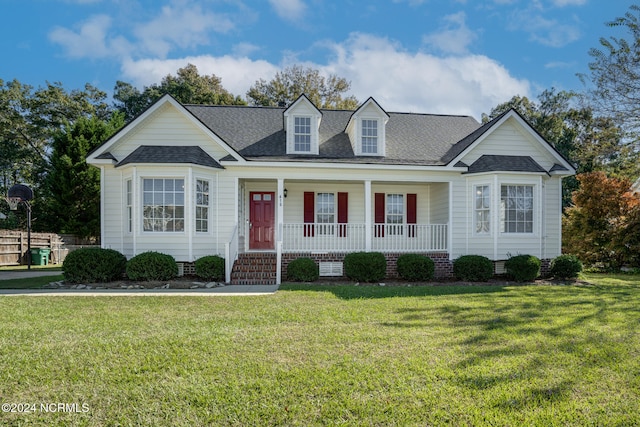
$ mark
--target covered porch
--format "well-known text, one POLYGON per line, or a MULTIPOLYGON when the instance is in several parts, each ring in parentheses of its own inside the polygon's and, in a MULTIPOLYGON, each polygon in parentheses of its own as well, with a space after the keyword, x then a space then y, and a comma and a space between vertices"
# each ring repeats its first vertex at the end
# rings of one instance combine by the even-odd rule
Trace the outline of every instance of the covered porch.
POLYGON ((238 221, 226 245, 226 251, 228 281, 232 265, 240 253, 263 252, 276 253, 278 278, 276 283, 280 283, 281 254, 300 254, 345 253, 363 251, 374 251, 386 253, 447 253, 450 245, 449 207, 450 203, 450 184, 446 182, 388 182, 367 180, 339 181, 332 180, 312 181, 297 179, 238 179, 237 186, 238 221))

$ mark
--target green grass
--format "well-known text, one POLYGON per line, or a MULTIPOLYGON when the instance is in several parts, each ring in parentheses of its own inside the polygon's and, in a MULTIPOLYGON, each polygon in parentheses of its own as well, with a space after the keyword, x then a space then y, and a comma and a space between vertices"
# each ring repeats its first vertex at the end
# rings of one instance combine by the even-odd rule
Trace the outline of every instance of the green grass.
POLYGON ((12 279, 4 280, 0 280, 0 289, 34 289, 41 288, 45 285, 55 281, 60 281, 64 279, 64 276, 61 274, 57 274, 53 271, 51 276, 46 276, 27 278, 12 279))
POLYGON ((88 413, 0 413, 0 425, 185 425, 285 426, 344 425, 415 426, 436 425, 565 425, 640 425, 640 276, 588 276, 591 285, 442 287, 286 286, 275 295, 235 297, 0 297, 0 403, 86 403, 88 413))

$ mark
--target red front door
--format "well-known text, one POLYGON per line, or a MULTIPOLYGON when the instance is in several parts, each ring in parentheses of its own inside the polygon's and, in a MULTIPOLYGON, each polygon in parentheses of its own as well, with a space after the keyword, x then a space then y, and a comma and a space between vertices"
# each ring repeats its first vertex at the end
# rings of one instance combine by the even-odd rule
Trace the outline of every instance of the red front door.
POLYGON ((249 249, 274 249, 275 203, 275 192, 250 192, 250 224, 249 249))

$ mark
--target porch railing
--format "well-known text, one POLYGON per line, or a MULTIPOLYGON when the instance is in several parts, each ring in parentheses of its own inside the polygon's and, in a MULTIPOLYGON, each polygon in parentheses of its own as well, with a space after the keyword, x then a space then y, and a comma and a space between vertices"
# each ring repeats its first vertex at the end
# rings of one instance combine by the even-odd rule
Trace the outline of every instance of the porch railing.
POLYGON ((376 224, 371 227, 371 248, 366 248, 366 224, 287 223, 283 225, 282 239, 283 245, 283 252, 349 252, 370 250, 385 252, 425 252, 446 251, 448 239, 447 234, 447 224, 376 224))
POLYGON ((231 280, 231 273, 234 263, 238 256, 239 249, 238 240, 238 226, 237 223, 234 227, 229 241, 225 243, 225 282, 230 284, 231 280))

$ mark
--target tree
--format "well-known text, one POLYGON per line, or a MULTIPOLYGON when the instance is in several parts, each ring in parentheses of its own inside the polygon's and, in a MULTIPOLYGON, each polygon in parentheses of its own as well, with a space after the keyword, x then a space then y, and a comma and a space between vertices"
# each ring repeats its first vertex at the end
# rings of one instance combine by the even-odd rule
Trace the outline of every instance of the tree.
POLYGON ((145 110, 152 104, 167 93, 183 104, 232 105, 246 105, 246 102, 239 97, 233 95, 222 87, 220 78, 214 75, 200 75, 195 65, 189 64, 187 66, 178 70, 175 76, 169 74, 163 78, 160 84, 153 84, 140 91, 129 83, 117 81, 113 97, 116 102, 115 107, 124 113, 126 120, 131 120, 145 110))
POLYGON ((345 79, 332 74, 326 79, 318 70, 299 66, 292 66, 277 73, 271 81, 267 82, 263 79, 258 80, 247 92, 247 96, 253 105, 270 106, 289 105, 297 99, 300 95, 304 94, 319 108, 352 110, 357 108, 358 100, 353 96, 342 97, 350 88, 350 83, 345 79))
POLYGON ((124 123, 123 113, 114 113, 108 122, 97 116, 79 118, 76 122, 67 124, 64 128, 56 133, 53 139, 49 173, 46 180, 46 190, 50 196, 46 204, 47 208, 46 213, 50 229, 65 233, 69 233, 84 237, 100 237, 100 173, 98 169, 88 165, 85 160, 88 153, 103 142, 119 129, 124 123))
POLYGON ((583 262, 593 265, 601 264, 609 268, 617 268, 629 262, 637 262, 638 253, 633 251, 638 248, 638 212, 640 201, 637 196, 630 192, 630 181, 624 178, 608 177, 602 170, 576 176, 581 186, 573 195, 573 206, 567 209, 563 221, 563 252, 577 255, 583 262), (635 235, 628 235, 635 230, 635 235))
MULTIPOLYGON (((620 29, 624 32, 623 37, 600 38, 600 48, 591 48, 589 54, 593 60, 589 63, 590 79, 593 86, 590 92, 591 98, 595 108, 603 115, 607 115, 616 119, 617 123, 633 134, 628 142, 638 148, 638 133, 640 129, 640 84, 640 62, 638 57, 640 50, 640 6, 633 4, 625 15, 607 23, 609 27, 620 29)), ((583 82, 588 78, 582 75, 583 82)))
POLYGON ((54 134, 66 125, 75 123, 78 119, 89 116, 106 117, 110 114, 110 109, 105 100, 107 94, 88 84, 83 90, 66 91, 60 83, 48 83, 44 86, 34 90, 32 86, 23 84, 16 80, 5 82, 0 79, 0 187, 4 195, 10 186, 17 183, 24 183, 30 186, 34 191, 35 198, 33 202, 33 225, 36 230, 45 228, 43 220, 47 215, 43 210, 44 200, 48 197, 43 185, 48 172, 50 145, 54 134))

